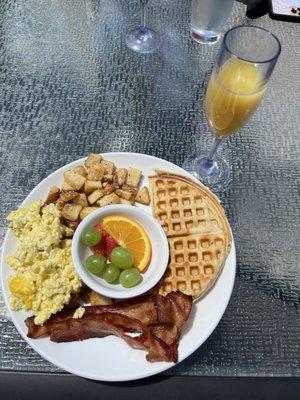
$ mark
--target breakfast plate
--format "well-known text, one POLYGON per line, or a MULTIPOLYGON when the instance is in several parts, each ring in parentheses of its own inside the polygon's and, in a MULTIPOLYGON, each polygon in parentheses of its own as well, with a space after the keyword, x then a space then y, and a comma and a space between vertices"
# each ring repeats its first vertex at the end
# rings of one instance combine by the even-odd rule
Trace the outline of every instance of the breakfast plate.
MULTIPOLYGON (((7 281, 11 271, 5 261, 5 257, 15 249, 17 240, 9 229, 4 240, 1 262, 1 276, 2 288, 6 305, 10 313, 11 318, 18 331, 27 343, 44 358, 58 367, 73 374, 94 380, 111 381, 126 381, 148 377, 166 370, 172 367, 175 363, 160 362, 152 363, 146 362, 145 351, 132 349, 124 342, 114 336, 109 336, 99 339, 95 338, 79 342, 57 343, 51 342, 48 336, 34 340, 27 337, 27 328, 24 321, 30 314, 24 311, 12 311, 9 306, 9 291, 7 281)), ((236 264, 234 240, 232 238, 232 246, 221 274, 212 289, 202 298, 194 303, 191 315, 183 331, 179 346, 179 362, 185 359, 204 343, 216 327, 224 313, 230 298, 234 284, 236 264)), ((197 182, 194 178, 181 168, 167 161, 152 156, 135 153, 106 153, 102 156, 107 160, 115 163, 120 167, 126 168, 130 166, 140 169, 143 173, 143 186, 148 184, 148 176, 153 175, 154 169, 159 169, 182 175, 197 182)), ((52 173, 33 189, 21 205, 26 206, 37 200, 45 199, 51 186, 60 185, 62 180, 62 174, 67 170, 83 163, 85 159, 83 158, 67 165, 52 173)), ((151 214, 151 207, 139 204, 138 207, 151 214)))

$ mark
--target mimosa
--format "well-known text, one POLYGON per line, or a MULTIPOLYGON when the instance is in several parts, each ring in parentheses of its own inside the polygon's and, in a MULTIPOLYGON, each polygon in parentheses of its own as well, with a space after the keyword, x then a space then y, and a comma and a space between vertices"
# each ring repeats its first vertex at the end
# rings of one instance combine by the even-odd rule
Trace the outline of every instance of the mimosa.
POLYGON ((257 108, 264 94, 265 88, 262 84, 262 79, 259 67, 255 64, 241 60, 232 58, 224 63, 219 72, 215 70, 212 74, 207 90, 205 102, 205 111, 207 120, 216 138, 222 139, 227 137, 237 131, 253 114, 257 108))

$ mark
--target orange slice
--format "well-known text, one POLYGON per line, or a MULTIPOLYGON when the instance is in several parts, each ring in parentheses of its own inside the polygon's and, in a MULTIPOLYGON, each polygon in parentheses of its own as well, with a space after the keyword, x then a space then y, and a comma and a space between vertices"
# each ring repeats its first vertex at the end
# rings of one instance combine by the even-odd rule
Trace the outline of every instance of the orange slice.
POLYGON ((144 271, 148 265, 151 257, 151 244, 149 238, 147 234, 140 224, 134 220, 123 216, 117 215, 111 215, 103 219, 102 224, 105 230, 116 240, 119 245, 128 249, 132 252, 134 259, 134 266, 140 270, 140 271, 144 271))

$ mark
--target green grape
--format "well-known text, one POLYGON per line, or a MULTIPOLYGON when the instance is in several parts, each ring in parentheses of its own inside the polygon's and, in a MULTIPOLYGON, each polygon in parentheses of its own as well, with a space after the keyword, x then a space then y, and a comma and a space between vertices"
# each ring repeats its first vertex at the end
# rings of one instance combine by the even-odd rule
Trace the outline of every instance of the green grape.
POLYGON ((128 249, 121 247, 117 247, 112 251, 111 255, 111 259, 113 264, 122 269, 125 269, 133 267, 134 261, 133 255, 132 254, 128 249))
POLYGON ((103 255, 99 254, 93 254, 86 259, 85 266, 88 271, 96 275, 101 276, 102 276, 106 269, 106 259, 103 255))
POLYGON ((131 269, 126 269, 121 272, 119 279, 119 281, 123 287, 128 288, 130 288, 137 285, 141 280, 142 278, 140 273, 138 269, 134 268, 129 268, 131 269))
POLYGON ((90 228, 82 232, 80 239, 82 244, 83 244, 90 247, 90 246, 94 246, 100 243, 102 236, 101 232, 94 228, 90 228))
POLYGON ((116 266, 113 264, 109 264, 106 269, 103 275, 103 278, 106 282, 111 283, 118 280, 120 273, 120 269, 116 266))

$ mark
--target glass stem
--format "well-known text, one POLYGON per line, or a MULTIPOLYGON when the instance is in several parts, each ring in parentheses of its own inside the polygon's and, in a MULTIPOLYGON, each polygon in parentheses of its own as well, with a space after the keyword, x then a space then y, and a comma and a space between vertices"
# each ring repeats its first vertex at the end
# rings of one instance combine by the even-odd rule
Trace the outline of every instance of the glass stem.
POLYGON ((144 31, 145 31, 146 27, 146 7, 148 0, 141 0, 141 30, 144 31))
POLYGON ((205 168, 208 169, 212 168, 213 166, 215 156, 219 147, 221 143, 222 139, 214 139, 214 141, 211 149, 207 159, 205 163, 205 168))
POLYGON ((217 152, 218 149, 221 142, 221 139, 214 139, 214 140, 210 153, 208 157, 209 160, 213 161, 217 152))

